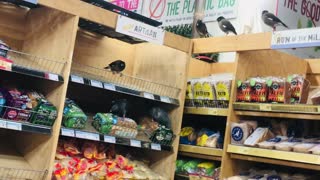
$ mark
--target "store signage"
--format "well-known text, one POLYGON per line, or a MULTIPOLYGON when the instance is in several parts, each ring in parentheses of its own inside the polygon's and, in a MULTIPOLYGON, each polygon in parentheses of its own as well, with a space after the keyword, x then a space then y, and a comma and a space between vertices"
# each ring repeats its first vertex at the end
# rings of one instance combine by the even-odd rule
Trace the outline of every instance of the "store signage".
POLYGON ((125 9, 135 12, 140 14, 142 10, 142 6, 143 0, 104 0, 106 1, 113 4, 125 9))
POLYGON ((271 48, 274 49, 298 48, 307 47, 313 47, 320 46, 320 26, 319 28, 315 28, 299 29, 295 30, 279 31, 273 33, 272 37, 271 48))
POLYGON ((159 28, 151 26, 147 24, 139 22, 124 16, 118 16, 118 19, 116 28, 116 32, 117 32, 131 36, 135 38, 136 38, 150 42, 162 45, 164 40, 164 35, 165 31, 159 28))
MULTIPOLYGON (((163 26, 170 26, 184 24, 192 24, 195 10, 195 4, 196 0, 150 0, 144 2, 143 9, 143 15, 150 18, 154 19, 163 23, 163 26)), ((237 12, 238 0, 206 0, 205 5, 205 13, 204 22, 215 21, 219 16, 223 16, 228 19, 237 17, 237 12)))

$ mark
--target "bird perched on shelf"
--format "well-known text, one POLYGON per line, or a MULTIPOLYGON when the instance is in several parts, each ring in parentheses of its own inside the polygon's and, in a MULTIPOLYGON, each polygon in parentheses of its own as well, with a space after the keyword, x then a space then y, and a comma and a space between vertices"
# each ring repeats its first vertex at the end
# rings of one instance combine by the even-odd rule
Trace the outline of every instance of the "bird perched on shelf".
POLYGON ((196 29, 197 33, 201 36, 199 37, 210 37, 210 35, 207 30, 206 24, 204 23, 203 22, 201 19, 198 19, 196 25, 196 29))
POLYGON ((119 72, 121 76, 122 74, 121 72, 125 69, 126 65, 127 64, 123 61, 121 60, 117 60, 115 61, 114 61, 111 63, 106 67, 103 69, 110 69, 113 74, 119 74, 119 72))
POLYGON ((281 25, 287 28, 289 27, 278 18, 278 17, 271 13, 266 10, 265 10, 263 11, 262 12, 262 19, 265 24, 273 28, 275 28, 277 26, 281 26, 281 25))
POLYGON ((112 101, 112 105, 110 110, 110 114, 111 113, 120 117, 121 117, 125 118, 129 110, 130 106, 130 105, 127 99, 118 99, 120 100, 116 100, 112 101))
POLYGON ((217 18, 218 24, 220 29, 228 35, 230 31, 231 32, 236 35, 237 35, 237 33, 234 27, 230 22, 231 21, 229 21, 222 16, 221 16, 217 18))
POLYGON ((158 107, 152 107, 149 113, 150 117, 151 116, 153 120, 159 123, 159 124, 164 126, 170 129, 171 129, 171 125, 169 116, 167 112, 162 109, 158 107))

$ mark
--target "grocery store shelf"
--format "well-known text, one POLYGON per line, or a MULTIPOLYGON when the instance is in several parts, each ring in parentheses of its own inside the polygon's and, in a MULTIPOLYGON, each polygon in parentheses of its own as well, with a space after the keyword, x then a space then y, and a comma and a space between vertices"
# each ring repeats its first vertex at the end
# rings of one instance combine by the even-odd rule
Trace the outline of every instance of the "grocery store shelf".
POLYGON ((273 161, 268 162, 274 164, 278 164, 278 160, 291 162, 287 164, 289 165, 292 162, 307 164, 315 165, 319 166, 320 164, 320 156, 317 155, 300 153, 283 151, 265 149, 248 147, 233 145, 228 145, 227 153, 228 152, 229 153, 241 155, 250 156, 253 158, 255 157, 259 157, 273 159, 273 161))
POLYGON ((245 103, 237 102, 232 104, 235 110, 255 111, 260 112, 272 112, 291 113, 310 114, 320 114, 320 106, 316 105, 296 104, 276 104, 258 103, 245 103))
POLYGON ((320 113, 319 115, 313 114, 308 114, 294 113, 290 113, 272 112, 264 112, 246 111, 235 111, 236 116, 237 115, 244 116, 267 117, 283 118, 296 119, 314 120, 319 120, 320 118, 320 113))
POLYGON ((229 109, 221 108, 210 108, 198 107, 200 108, 194 107, 185 107, 184 109, 184 113, 187 114, 203 115, 216 116, 227 116, 229 111, 227 110, 229 109))
POLYGON ((33 133, 46 134, 50 135, 51 133, 51 127, 47 126, 38 125, 32 124, 28 122, 16 121, 12 121, 0 118, 0 128, 13 130, 20 131, 29 132, 33 133))
POLYGON ((111 91, 122 93, 143 98, 151 100, 175 105, 179 105, 179 100, 171 97, 179 97, 180 89, 162 84, 158 84, 150 81, 129 76, 125 75, 116 75, 109 71, 104 69, 100 69, 93 67, 83 65, 76 63, 74 63, 72 71, 72 75, 70 77, 70 81, 75 83, 87 85, 92 87, 105 89, 111 91))
POLYGON ((183 179, 189 179, 189 176, 187 175, 179 174, 175 174, 176 178, 183 179))
POLYGON ((134 147, 138 148, 149 149, 157 151, 172 151, 172 146, 166 145, 162 145, 154 143, 152 143, 144 133, 138 133, 137 137, 134 139, 125 138, 106 135, 100 133, 91 125, 92 120, 88 120, 86 125, 84 129, 80 130, 81 129, 73 129, 62 127, 61 128, 60 135, 62 136, 73 137, 81 139, 85 139, 89 140, 98 141, 115 144, 134 147))
POLYGON ((222 149, 218 149, 214 148, 204 147, 188 145, 180 144, 179 147, 179 154, 191 157, 195 157, 205 159, 217 160, 221 160, 222 153, 222 149))
POLYGON ((63 77, 61 76, 63 68, 64 68, 65 62, 61 62, 52 60, 49 60, 45 58, 39 57, 29 54, 17 51, 12 50, 8 50, 8 55, 9 59, 4 58, 0 56, 0 64, 4 64, 5 68, 0 68, 2 70, 30 76, 36 77, 53 81, 63 82, 63 77))
POLYGON ((19 6, 25 6, 23 7, 34 8, 38 6, 36 4, 31 2, 32 1, 20 0, 2 0, 3 2, 7 2, 12 3, 19 6))

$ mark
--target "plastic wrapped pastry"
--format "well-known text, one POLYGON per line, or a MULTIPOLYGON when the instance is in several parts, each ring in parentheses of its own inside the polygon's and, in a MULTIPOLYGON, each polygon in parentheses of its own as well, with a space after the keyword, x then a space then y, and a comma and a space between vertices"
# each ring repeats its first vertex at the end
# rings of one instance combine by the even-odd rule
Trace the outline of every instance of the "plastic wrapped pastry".
POLYGON ((320 155, 320 145, 317 145, 308 150, 310 152, 313 154, 320 155))
POLYGON ((310 149, 316 145, 317 144, 307 143, 300 143, 293 146, 293 151, 295 152, 308 153, 309 149, 310 149))

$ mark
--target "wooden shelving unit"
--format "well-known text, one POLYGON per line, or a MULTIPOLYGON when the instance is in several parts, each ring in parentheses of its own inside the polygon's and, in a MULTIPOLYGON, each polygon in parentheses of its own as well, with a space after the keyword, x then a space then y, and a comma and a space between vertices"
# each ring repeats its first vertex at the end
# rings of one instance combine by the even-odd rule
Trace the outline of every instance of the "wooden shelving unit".
POLYGON ((208 147, 204 147, 188 145, 180 144, 179 146, 179 150, 180 154, 191 157, 196 157, 205 159, 220 160, 221 160, 222 154, 222 149, 212 148, 208 147))
POLYGON ((228 114, 228 109, 224 108, 206 108, 198 107, 200 108, 192 107, 185 107, 184 109, 184 113, 187 114, 201 115, 218 116, 227 116, 228 114))
MULTIPOLYGON (((80 19, 92 22, 105 27, 114 32, 119 14, 104 9, 79 0, 63 1, 39 0, 37 5, 28 4, 29 9, 6 3, 0 3, 0 39, 10 46, 9 58, 13 61, 11 71, 0 71, 1 77, 13 83, 43 92, 47 99, 57 107, 58 115, 54 125, 50 128, 18 122, 18 131, 12 131, 11 126, 6 119, 1 119, 0 135, 1 139, 0 160, 1 164, 11 170, 3 171, 0 164, 0 178, 22 178, 18 176, 20 171, 31 174, 30 179, 51 179, 52 172, 58 140, 62 137, 61 126, 65 97, 75 97, 86 110, 109 106, 112 99, 121 98, 127 98, 137 102, 156 105, 167 109, 172 120, 172 131, 178 136, 180 130, 183 111, 185 84, 189 60, 188 55, 191 44, 191 40, 166 32, 163 46, 148 43, 130 44, 120 40, 107 37, 97 33, 79 28, 80 19), (126 62, 126 68, 121 77, 103 69, 108 64, 118 58, 126 62), (13 146, 7 146, 7 139, 13 146)), ((152 169, 168 179, 174 179, 175 161, 178 151, 179 137, 175 137, 172 145, 160 145, 151 143, 149 139, 132 139, 140 142, 152 169)), ((69 129, 68 133, 74 133, 74 138, 90 139, 113 144, 113 137, 109 138, 94 131, 84 131, 69 129)), ((115 137, 115 144, 129 146, 133 146, 130 139, 115 137)), ((24 179, 29 177, 21 173, 24 179)), ((22 3, 19 1, 11 1, 9 2, 22 3)), ((99 108, 103 113, 106 109, 99 108)), ((27 4, 18 4, 24 6, 27 4)))
MULTIPOLYGON (((266 117, 292 119, 313 120, 317 120, 320 118, 319 113, 319 106, 309 105, 295 105, 273 104, 249 103, 243 103, 235 102, 236 98, 236 82, 233 82, 230 103, 230 107, 227 117, 227 121, 221 165, 222 167, 221 178, 225 178, 238 175, 241 170, 252 167, 252 162, 257 163, 264 163, 316 170, 320 170, 320 166, 318 156, 309 154, 262 149, 250 147, 231 145, 230 128, 232 122, 237 122, 241 119, 257 117, 266 117)), ((320 71, 318 61, 310 59, 304 60, 275 50, 271 50, 271 33, 261 33, 255 34, 232 36, 201 39, 193 39, 193 53, 235 52, 237 53, 235 63, 227 66, 234 68, 232 72, 235 72, 235 80, 244 80, 249 77, 262 76, 282 76, 286 77, 290 74, 303 74, 310 80, 312 88, 316 88, 320 86, 319 75, 320 71), (207 44, 219 44, 219 46, 207 46, 207 44)), ((201 66, 202 62, 195 62, 191 61, 190 65, 202 68, 202 71, 198 69, 193 70, 188 74, 200 76, 206 76, 201 73, 211 71, 212 67, 201 66)), ((219 65, 218 66, 218 71, 227 72, 231 71, 224 65, 219 65)))

